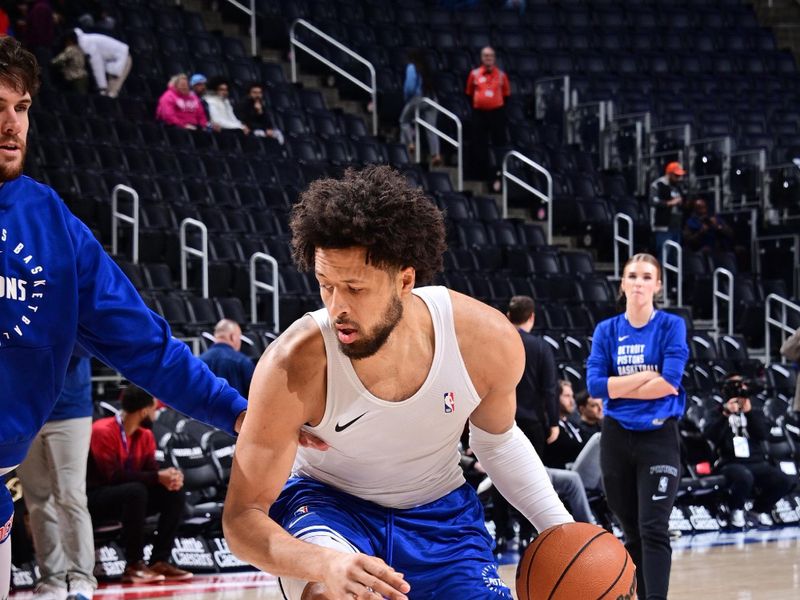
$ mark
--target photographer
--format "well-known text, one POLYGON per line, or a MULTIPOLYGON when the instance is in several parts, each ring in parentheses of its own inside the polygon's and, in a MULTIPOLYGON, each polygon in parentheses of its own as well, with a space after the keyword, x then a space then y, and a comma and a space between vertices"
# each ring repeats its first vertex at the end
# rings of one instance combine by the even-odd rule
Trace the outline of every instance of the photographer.
POLYGON ((691 214, 684 227, 684 239, 687 245, 694 251, 710 252, 721 251, 731 251, 733 247, 734 232, 724 219, 718 215, 710 214, 705 199, 698 198, 693 201, 691 214))
POLYGON ((741 528, 745 526, 744 509, 745 500, 752 497, 754 501, 753 510, 758 513, 758 523, 770 527, 773 523, 769 513, 776 502, 793 488, 793 480, 779 469, 768 462, 763 446, 769 435, 769 425, 762 410, 753 408, 750 399, 750 392, 745 381, 739 375, 731 375, 722 387, 722 394, 725 401, 716 417, 710 418, 704 433, 715 445, 720 456, 716 471, 726 476, 728 483, 729 505, 731 512, 731 526, 741 528))

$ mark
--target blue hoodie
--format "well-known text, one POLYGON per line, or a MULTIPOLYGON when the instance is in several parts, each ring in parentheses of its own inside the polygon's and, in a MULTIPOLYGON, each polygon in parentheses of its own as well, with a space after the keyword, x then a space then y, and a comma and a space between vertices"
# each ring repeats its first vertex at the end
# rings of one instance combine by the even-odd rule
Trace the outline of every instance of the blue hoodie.
POLYGON ((650 322, 638 329, 630 325, 624 313, 603 321, 597 325, 592 341, 592 349, 587 364, 587 388, 592 397, 602 398, 605 414, 615 419, 626 429, 644 431, 660 428, 666 418, 683 416, 685 404, 685 392, 681 385, 682 376, 689 354, 686 338, 685 322, 679 317, 662 311, 656 311, 650 322), (678 390, 678 394, 652 400, 641 400, 620 398, 610 399, 608 395, 608 377, 613 376, 623 376, 646 370, 657 371, 667 382, 678 390))
MULTIPOLYGON (((72 350, 77 342, 89 352, 156 397, 185 414, 231 432, 237 417, 246 407, 246 401, 222 379, 216 378, 203 363, 195 358, 185 344, 173 338, 166 322, 146 307, 138 293, 87 228, 68 209, 52 189, 25 176, 0 185, 0 391, 0 469, 21 463, 35 435, 50 415, 61 390, 72 350)), ((11 498, 4 486, 0 486, 0 527, 11 513, 11 498)))

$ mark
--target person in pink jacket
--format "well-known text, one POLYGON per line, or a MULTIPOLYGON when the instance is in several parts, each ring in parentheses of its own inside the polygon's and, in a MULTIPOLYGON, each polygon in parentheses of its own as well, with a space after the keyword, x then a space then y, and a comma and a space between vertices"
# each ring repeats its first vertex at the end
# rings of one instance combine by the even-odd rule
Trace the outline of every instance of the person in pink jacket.
POLYGON ((200 98, 190 90, 187 74, 177 74, 170 79, 167 90, 159 98, 156 114, 156 118, 170 125, 190 129, 207 128, 207 119, 200 98))

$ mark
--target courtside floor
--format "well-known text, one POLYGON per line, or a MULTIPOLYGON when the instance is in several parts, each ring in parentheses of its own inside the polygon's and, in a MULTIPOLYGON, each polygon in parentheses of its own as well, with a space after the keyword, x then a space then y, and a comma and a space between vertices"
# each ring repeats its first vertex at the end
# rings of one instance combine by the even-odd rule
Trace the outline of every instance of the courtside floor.
MULTIPOLYGON (((670 593, 670 600, 720 599, 731 600, 785 600, 800 599, 800 527, 786 527, 778 529, 731 533, 720 532, 683 537, 673 542, 673 568, 670 593)), ((189 584, 135 585, 103 584, 95 595, 98 600, 141 600, 153 598, 179 597, 183 600, 278 600, 282 598, 275 578, 264 573, 244 572, 220 575, 196 576, 189 584)), ((502 558, 501 575, 513 589, 515 566, 518 555, 511 553, 502 558)), ((32 592, 18 592, 11 595, 14 600, 30 600, 33 596, 32 592)))

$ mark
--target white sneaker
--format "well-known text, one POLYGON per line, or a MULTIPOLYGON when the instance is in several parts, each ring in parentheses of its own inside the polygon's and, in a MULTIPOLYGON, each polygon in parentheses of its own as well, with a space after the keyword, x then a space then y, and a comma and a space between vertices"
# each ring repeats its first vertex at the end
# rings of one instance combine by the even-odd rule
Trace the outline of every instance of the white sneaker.
POLYGON ((33 599, 36 600, 66 600, 67 596, 67 588, 48 583, 41 583, 35 588, 33 599))
POLYGON ((79 579, 74 582, 70 582, 69 591, 67 598, 67 600, 92 600, 95 588, 90 582, 82 579, 79 579))
POLYGON ((771 527, 774 525, 774 521, 768 513, 759 513, 757 518, 759 525, 767 527, 771 527))
POLYGON ((731 526, 738 528, 744 528, 746 523, 745 518, 744 511, 740 509, 732 510, 731 518, 730 522, 731 526))

